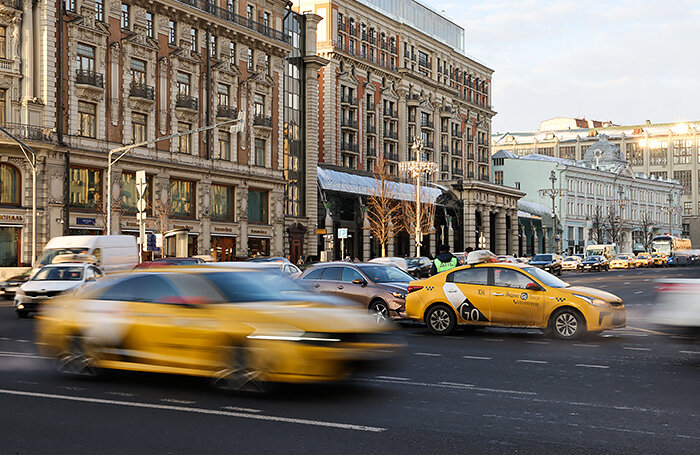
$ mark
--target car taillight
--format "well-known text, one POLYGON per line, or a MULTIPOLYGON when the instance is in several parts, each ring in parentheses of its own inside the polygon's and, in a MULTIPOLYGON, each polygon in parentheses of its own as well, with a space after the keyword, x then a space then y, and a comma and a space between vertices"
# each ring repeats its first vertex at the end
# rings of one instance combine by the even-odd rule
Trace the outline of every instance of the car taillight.
POLYGON ((409 285, 407 289, 407 292, 410 293, 416 291, 417 291, 423 288, 423 286, 415 285, 409 285))

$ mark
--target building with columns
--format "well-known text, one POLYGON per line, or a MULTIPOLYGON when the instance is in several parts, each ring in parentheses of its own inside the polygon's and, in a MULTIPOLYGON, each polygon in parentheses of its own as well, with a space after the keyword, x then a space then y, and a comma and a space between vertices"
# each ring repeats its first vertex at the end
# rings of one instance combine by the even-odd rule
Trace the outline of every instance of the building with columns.
MULTIPOLYGON (((426 179, 425 186, 438 190, 435 230, 423 240, 422 254, 436 255, 438 244, 447 243, 455 250, 480 244, 502 254, 509 251, 510 234, 517 225, 517 201, 522 192, 490 183, 490 124, 495 112, 491 105, 491 69, 464 54, 464 28, 416 0, 381 1, 377 0, 295 0, 294 9, 301 12, 312 12, 323 18, 318 25, 317 53, 330 62, 319 73, 318 172, 332 173, 340 181, 351 182, 363 177, 369 178, 379 155, 388 162, 389 174, 400 181, 399 163, 417 158, 410 149, 416 138, 422 141, 421 161, 437 162, 437 171, 426 179)), ((318 228, 333 236, 340 227, 348 229, 349 238, 343 241, 345 251, 341 252, 337 235, 332 242, 319 235, 319 250, 327 250, 331 257, 351 256, 366 260, 379 254, 380 249, 366 229, 366 195, 361 186, 345 185, 343 191, 320 180, 318 228)), ((414 239, 408 232, 397 232, 389 245, 389 254, 414 256, 416 252, 414 239)))
POLYGON ((587 244, 616 243, 618 252, 631 253, 635 250, 646 250, 653 235, 668 233, 680 235, 680 216, 671 209, 679 204, 682 188, 677 182, 633 172, 620 148, 603 135, 599 135, 596 142, 590 145, 578 161, 538 154, 520 155, 501 149, 492 156, 494 179, 508 186, 518 188, 526 194, 520 202, 521 211, 543 216, 543 232, 526 228, 525 222, 521 224, 519 254, 526 255, 548 252, 561 252, 567 254, 584 253, 587 244), (540 190, 549 190, 556 189, 553 213, 551 194, 543 194, 540 190))
MULTIPOLYGON (((0 2, 0 31, 5 33, 0 56, 0 89, 3 126, 38 152, 38 251, 50 237, 67 234, 106 233, 106 197, 113 200, 111 232, 137 234, 135 171, 147 171, 148 231, 175 230, 186 233, 187 255, 210 254, 218 261, 257 255, 316 254, 316 180, 317 70, 326 62, 316 54, 315 28, 321 17, 293 13, 282 0, 227 1, 174 0, 148 1, 69 0, 56 2, 0 2), (236 119, 242 110, 245 120, 241 133, 224 126, 133 149, 112 167, 112 182, 107 182, 107 154, 110 149, 236 119)), ((21 149, 4 135, 0 136, 1 203, 0 207, 1 267, 30 263, 31 172, 23 160, 21 149)))
POLYGON ((492 136, 492 153, 504 150, 519 156, 537 154, 570 160, 582 160, 589 147, 599 139, 599 135, 605 135, 611 143, 620 148, 633 172, 664 180, 672 179, 683 185, 679 204, 672 208, 674 217, 681 216, 681 235, 690 238, 695 248, 700 247, 700 133, 700 122, 694 121, 670 123, 654 123, 647 121, 641 124, 620 126, 607 122, 590 121, 583 119, 556 118, 542 122, 538 131, 497 133, 492 136))

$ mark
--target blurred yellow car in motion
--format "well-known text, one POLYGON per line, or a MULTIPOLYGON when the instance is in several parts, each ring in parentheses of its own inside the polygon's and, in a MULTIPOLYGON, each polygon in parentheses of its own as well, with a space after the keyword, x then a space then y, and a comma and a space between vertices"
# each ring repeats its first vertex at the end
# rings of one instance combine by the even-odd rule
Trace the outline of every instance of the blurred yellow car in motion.
POLYGON ((119 369, 210 377, 216 386, 228 390, 261 391, 268 382, 285 383, 340 381, 366 366, 381 364, 400 353, 402 346, 389 325, 380 325, 363 309, 358 306, 308 291, 295 282, 279 276, 248 269, 226 269, 200 266, 185 268, 152 269, 134 272, 96 282, 77 295, 53 300, 47 306, 38 323, 38 340, 44 354, 58 358, 59 371, 74 375, 94 375, 101 369, 119 369))
POLYGON ((652 267, 654 261, 651 254, 649 253, 643 252, 639 252, 641 253, 638 253, 635 259, 635 266, 638 267, 652 267))
POLYGON ((546 271, 529 265, 496 263, 472 261, 468 258, 469 265, 459 267, 424 280, 411 282, 406 301, 407 318, 426 323, 430 332, 439 335, 448 335, 459 325, 540 328, 562 339, 576 339, 589 332, 597 333, 601 331, 626 326, 626 309, 620 298, 608 292, 585 287, 572 287, 546 271))
POLYGON ((618 254, 611 260, 609 265, 610 269, 626 269, 635 268, 635 260, 633 256, 626 254, 618 254))
POLYGON ((661 267, 668 266, 668 258, 665 254, 657 253, 652 255, 653 260, 653 264, 655 267, 657 266, 661 267))

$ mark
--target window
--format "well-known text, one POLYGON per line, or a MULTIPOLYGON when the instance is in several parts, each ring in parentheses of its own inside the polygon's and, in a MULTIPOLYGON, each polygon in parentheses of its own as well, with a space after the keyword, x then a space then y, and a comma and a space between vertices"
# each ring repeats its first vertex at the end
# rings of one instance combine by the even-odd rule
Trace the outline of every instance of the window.
POLYGON ((255 16, 255 9, 253 5, 248 4, 246 10, 247 20, 248 18, 249 22, 254 20, 255 16))
POLYGON ((692 215, 692 202, 684 202, 683 205, 683 215, 692 215))
POLYGON ((324 268, 320 267, 312 269, 308 274, 307 274, 302 278, 305 280, 316 280, 320 279, 321 275, 324 270, 324 268))
POLYGON ((663 180, 667 179, 667 172, 665 171, 653 171, 649 172, 650 177, 653 177, 657 179, 663 179, 663 180))
POLYGON ((252 190, 248 190, 248 222, 255 223, 268 224, 268 191, 252 190))
POLYGON ((190 30, 191 47, 191 51, 194 52, 198 52, 197 31, 193 26, 190 30))
POLYGON ((248 50, 248 55, 247 68, 249 72, 252 72, 254 67, 253 57, 254 59, 253 49, 249 47, 248 50))
POLYGON ((210 54, 210 58, 217 58, 218 53, 217 50, 217 37, 214 35, 210 35, 209 50, 210 54))
POLYGON ((576 155, 575 154, 576 149, 575 146, 562 146, 564 147, 560 147, 560 154, 561 158, 572 160, 575 160, 576 155))
POLYGON ((78 130, 77 134, 80 136, 94 138, 96 137, 96 104, 80 101, 78 101, 78 130))
POLYGON ((366 281, 362 275, 356 270, 350 267, 343 267, 342 270, 341 277, 340 281, 347 283, 351 283, 355 280, 361 280, 366 281))
POLYGON ((21 175, 18 169, 8 164, 0 163, 0 205, 21 206, 21 175))
POLYGON ((628 163, 634 166, 639 165, 643 165, 644 163, 643 149, 638 142, 631 142, 626 144, 626 156, 628 163))
POLYGON ((265 140, 256 138, 255 141, 255 165, 265 167, 265 156, 266 152, 265 147, 265 140))
POLYGON ((125 30, 129 30, 130 28, 130 8, 128 4, 122 3, 121 6, 121 28, 125 30))
POLYGON ((503 171, 495 171, 494 174, 494 180, 497 185, 503 185, 503 171))
POLYGON ((5 59, 7 58, 7 37, 6 35, 7 31, 6 27, 0 27, 0 58, 5 59))
POLYGON ((176 25, 175 21, 171 20, 169 20, 168 25, 168 44, 173 45, 177 44, 176 43, 176 25))
POLYGON ((233 208, 234 200, 234 190, 232 186, 212 184, 211 187, 211 216, 213 220, 218 220, 233 221, 234 217, 234 212, 233 208))
POLYGON ((104 22, 104 0, 95 0, 95 19, 98 21, 104 22))
POLYGON ((0 89, 0 124, 4 124, 6 120, 6 115, 7 95, 7 90, 3 89, 0 89))
POLYGON ((266 74, 270 75, 270 56, 267 54, 265 54, 264 57, 265 70, 266 74))
POLYGON ((91 72, 95 70, 95 48, 91 46, 80 43, 77 43, 77 67, 79 71, 91 71, 91 72))
POLYGON ((146 62, 142 60, 131 58, 130 70, 133 84, 146 85, 146 62))
MULTIPOLYGON (((180 153, 191 154, 192 152, 192 133, 187 135, 179 136, 178 139, 178 147, 180 153)), ((178 122, 178 131, 181 132, 187 131, 192 129, 191 124, 183 122, 178 122)))
POLYGON ((149 12, 146 12, 146 33, 149 38, 153 38, 154 36, 154 31, 153 14, 149 12))
POLYGON ((231 135, 228 131, 222 130, 218 134, 219 144, 219 158, 225 160, 231 160, 231 135))
POLYGON ((230 86, 226 84, 219 83, 217 89, 217 105, 226 107, 230 106, 230 86))
POLYGON ((254 97, 254 115, 257 116, 264 116, 265 114, 265 98, 264 96, 259 94, 255 94, 254 97))
POLYGON ((674 179, 679 181, 680 184, 683 185, 683 194, 691 194, 692 182, 692 177, 691 170, 682 170, 678 171, 674 171, 673 176, 674 179))
POLYGON ((76 0, 66 0, 65 3, 65 7, 66 11, 75 12, 76 12, 76 0))
POLYGON ((330 281, 338 281, 341 277, 342 267, 326 267, 323 272, 320 279, 330 281))
POLYGON ((189 218, 195 218, 195 206, 196 182, 188 180, 174 179, 170 179, 169 188, 169 197, 170 213, 172 217, 189 218))
POLYGON ((233 0, 227 0, 227 8, 229 12, 234 13, 235 13, 235 1, 233 0))
POLYGON ((692 154, 692 141, 687 139, 683 139, 681 140, 673 140, 673 160, 674 164, 688 164, 691 162, 692 154))
POLYGON ((232 41, 229 43, 230 59, 230 64, 235 66, 236 64, 236 43, 232 41))
POLYGON ((147 140, 147 114, 141 113, 132 112, 132 128, 133 142, 136 143, 143 142, 147 140))
POLYGON ((191 77, 189 73, 178 72, 177 78, 178 90, 178 95, 190 96, 190 88, 191 82, 190 84, 191 77))
POLYGON ((649 145, 650 149, 649 153, 650 157, 650 165, 667 165, 667 155, 668 141, 650 141, 649 145))
MULTIPOLYGON (((121 176, 121 204, 120 209, 124 210, 127 213, 137 213, 137 206, 138 195, 136 187, 136 180, 135 173, 123 172, 121 176)), ((146 178, 147 186, 144 196, 147 206, 147 212, 151 214, 151 209, 153 189, 153 176, 147 174, 146 178)))
POLYGON ((69 199, 71 207, 94 210, 102 207, 102 171, 100 170, 87 168, 71 167, 70 172, 69 199))
POLYGON ((463 269, 455 271, 448 275, 447 280, 449 282, 464 284, 481 285, 488 285, 488 268, 470 268, 468 269, 463 269))
POLYGON ((494 276, 494 285, 498 286, 514 288, 525 289, 528 284, 534 281, 522 273, 515 270, 502 268, 493 268, 494 276))
POLYGON ((136 301, 154 303, 159 303, 164 302, 166 298, 171 298, 180 296, 180 292, 174 287, 170 281, 160 276, 153 274, 147 274, 119 281, 117 284, 110 287, 100 296, 100 300, 117 301, 136 301))

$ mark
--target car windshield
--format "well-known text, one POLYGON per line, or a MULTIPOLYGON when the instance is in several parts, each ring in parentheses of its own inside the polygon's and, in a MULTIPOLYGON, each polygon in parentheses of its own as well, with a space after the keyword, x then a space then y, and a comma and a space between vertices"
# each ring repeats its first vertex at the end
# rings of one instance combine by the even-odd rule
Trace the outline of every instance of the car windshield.
POLYGON ((357 266, 369 277, 369 279, 376 283, 403 282, 409 282, 415 280, 415 278, 396 267, 379 265, 374 266, 370 265, 357 266))
POLYGON ((74 267, 67 267, 49 266, 41 269, 34 277, 31 281, 78 281, 82 280, 83 272, 83 267, 78 266, 74 267))
POLYGON ((575 261, 578 259, 574 257, 568 257, 563 260, 569 262, 573 261, 575 261))
POLYGON ((552 255, 548 254, 539 254, 534 256, 533 261, 551 261, 552 259, 552 255))
POLYGON ((289 280, 281 278, 279 275, 273 275, 262 272, 250 272, 246 271, 245 273, 239 272, 215 272, 203 273, 202 275, 214 284, 226 297, 229 302, 247 302, 274 301, 285 300, 284 295, 279 291, 289 291, 289 280))
POLYGON ((602 257, 600 256, 588 256, 586 259, 586 261, 590 262, 593 261, 598 261, 602 260, 602 257))
POLYGON ((526 267, 521 269, 537 279, 545 285, 545 286, 555 288, 564 288, 569 287, 569 284, 563 281, 551 274, 539 268, 533 267, 526 267))
POLYGON ((77 247, 75 248, 54 248, 45 250, 39 262, 42 266, 43 265, 51 264, 53 260, 57 255, 68 254, 88 254, 90 248, 84 247, 77 247))

